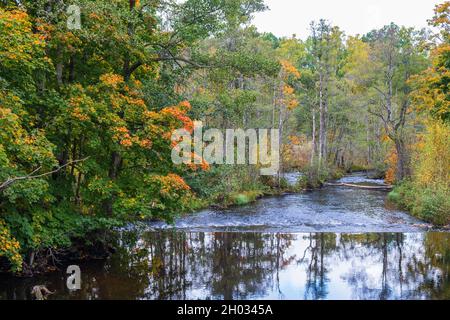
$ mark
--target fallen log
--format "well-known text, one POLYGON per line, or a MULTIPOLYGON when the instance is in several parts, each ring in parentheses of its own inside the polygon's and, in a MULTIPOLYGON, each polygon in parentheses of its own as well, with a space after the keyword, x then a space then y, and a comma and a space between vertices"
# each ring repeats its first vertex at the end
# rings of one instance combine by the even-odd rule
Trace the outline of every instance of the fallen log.
POLYGON ((37 300, 46 300, 48 296, 55 293, 55 292, 50 291, 45 285, 37 285, 33 287, 31 293, 35 298, 37 300))
POLYGON ((370 186, 360 185, 345 183, 327 183, 324 185, 331 186, 344 186, 348 187, 364 189, 373 190, 389 190, 393 189, 393 186, 389 185, 370 186))

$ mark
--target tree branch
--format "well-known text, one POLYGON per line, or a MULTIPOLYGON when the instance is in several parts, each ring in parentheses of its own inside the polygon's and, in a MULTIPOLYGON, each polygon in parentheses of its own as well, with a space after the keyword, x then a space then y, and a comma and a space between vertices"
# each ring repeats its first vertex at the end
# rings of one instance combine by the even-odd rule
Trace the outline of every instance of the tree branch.
POLYGON ((183 57, 173 56, 168 56, 164 57, 160 56, 161 57, 154 58, 149 60, 153 62, 166 61, 173 61, 180 62, 180 61, 191 65, 198 68, 206 68, 210 66, 201 65, 195 62, 183 57))
POLYGON ((87 157, 83 159, 75 160, 71 161, 63 165, 58 167, 52 171, 36 175, 33 174, 37 173, 42 167, 41 166, 36 169, 27 175, 12 178, 8 178, 7 180, 0 184, 0 192, 2 192, 3 191, 14 183, 22 180, 26 180, 42 178, 53 174, 58 172, 69 165, 85 161, 91 157, 87 157))
POLYGON ((385 93, 380 89, 376 86, 373 86, 374 89, 378 92, 387 100, 388 98, 386 94, 387 93, 385 93))

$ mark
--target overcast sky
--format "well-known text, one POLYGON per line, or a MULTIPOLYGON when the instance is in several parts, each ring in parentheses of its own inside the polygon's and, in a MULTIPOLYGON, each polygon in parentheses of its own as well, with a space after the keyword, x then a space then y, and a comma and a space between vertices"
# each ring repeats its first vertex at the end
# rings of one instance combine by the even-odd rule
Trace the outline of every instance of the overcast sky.
POLYGON ((399 25, 422 28, 427 26, 427 20, 433 16, 434 5, 444 2, 444 0, 264 0, 269 9, 265 12, 256 14, 253 22, 261 32, 271 32, 277 36, 289 37, 295 34, 304 40, 309 34, 309 25, 312 20, 326 19, 338 26, 348 35, 364 34, 372 30, 393 22, 399 25))

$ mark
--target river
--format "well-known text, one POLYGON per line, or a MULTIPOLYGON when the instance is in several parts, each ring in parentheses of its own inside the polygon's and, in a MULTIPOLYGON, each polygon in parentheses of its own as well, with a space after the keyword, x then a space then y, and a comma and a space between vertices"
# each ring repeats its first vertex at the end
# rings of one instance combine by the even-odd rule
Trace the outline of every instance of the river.
MULTIPOLYGON (((48 299, 310 299, 450 299, 450 233, 435 231, 427 224, 391 207, 386 201, 386 191, 381 191, 329 186, 319 190, 262 199, 250 205, 219 210, 208 209, 178 218, 174 226, 152 221, 143 227, 132 226, 118 232, 117 252, 105 260, 91 261, 80 264, 82 279, 81 290, 72 292, 67 289, 65 270, 33 278, 19 278, 0 276, 0 299, 31 299, 31 287, 42 283, 55 293, 48 299)), ((381 184, 382 181, 366 179, 361 173, 343 178, 340 182, 359 184, 381 184)))

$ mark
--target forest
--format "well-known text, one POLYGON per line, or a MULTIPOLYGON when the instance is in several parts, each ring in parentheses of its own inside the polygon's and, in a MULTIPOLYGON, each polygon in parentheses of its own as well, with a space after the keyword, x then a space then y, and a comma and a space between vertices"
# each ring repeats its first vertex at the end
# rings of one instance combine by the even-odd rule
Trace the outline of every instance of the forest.
POLYGON ((301 39, 295 35, 284 38, 258 31, 252 23, 253 15, 268 9, 263 0, 97 0, 32 0, 14 1, 0 0, 0 271, 30 274, 47 270, 54 261, 62 257, 79 258, 109 250, 110 230, 140 221, 161 220, 171 223, 181 215, 212 206, 223 207, 246 204, 264 196, 320 188, 327 182, 352 172, 365 171, 394 187, 387 197, 394 205, 437 227, 449 226, 450 219, 450 0, 436 6, 434 16, 429 17, 429 28, 418 30, 393 23, 361 35, 346 35, 345 31, 325 20, 311 21, 309 38, 301 39), (186 166, 174 164, 171 159, 173 129, 183 128, 192 132, 195 121, 202 121, 204 129, 275 128, 280 132, 280 169, 276 176, 260 176, 258 165, 216 165, 203 162, 186 166), (302 172, 295 185, 289 185, 282 174, 290 172, 302 172), (68 10, 68 5, 75 5, 81 10, 68 10))

